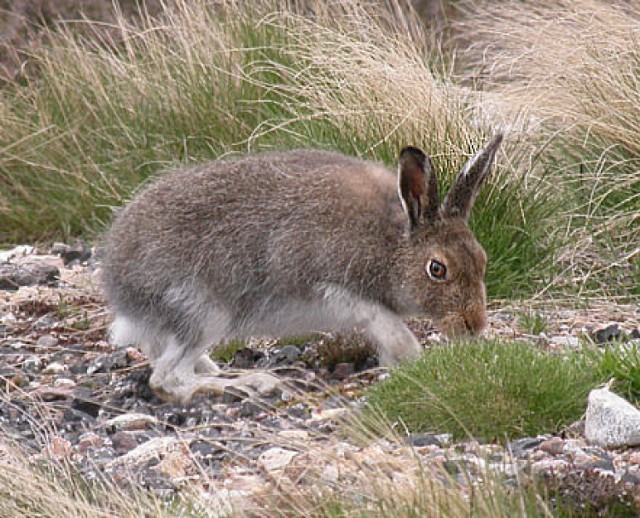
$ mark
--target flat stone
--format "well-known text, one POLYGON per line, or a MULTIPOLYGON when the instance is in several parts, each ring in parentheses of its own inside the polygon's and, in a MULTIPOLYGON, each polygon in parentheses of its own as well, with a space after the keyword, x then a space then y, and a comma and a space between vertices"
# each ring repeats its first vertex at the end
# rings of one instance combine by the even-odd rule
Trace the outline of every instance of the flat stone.
POLYGON ((266 471, 270 472, 282 469, 289 465, 293 458, 300 454, 299 452, 277 447, 268 449, 260 455, 258 459, 258 464, 263 467, 266 471))
POLYGON ((631 446, 640 445, 640 411, 624 399, 611 392, 606 388, 592 390, 589 395, 586 416, 585 431, 586 439, 591 443, 606 448, 616 448, 624 446, 631 446))
POLYGON ((130 413, 119 415, 105 422, 105 426, 109 429, 116 431, 122 431, 141 430, 155 426, 158 422, 154 416, 140 413, 130 413))
POLYGON ((30 255, 35 252, 35 248, 30 245, 19 245, 9 250, 0 251, 0 263, 4 263, 9 261, 15 258, 30 255))
POLYGON ((48 402, 64 400, 72 396, 72 392, 70 388, 59 388, 48 386, 41 386, 32 392, 36 395, 44 402, 48 402))
POLYGON ((346 408, 335 408, 329 409, 316 411, 312 412, 311 421, 317 421, 335 419, 345 414, 349 410, 346 408))
POLYGON ((509 443, 509 447, 514 457, 518 457, 518 458, 526 456, 529 451, 533 450, 546 440, 544 437, 528 437, 524 438, 518 439, 509 443))
POLYGON ((107 468, 111 468, 122 465, 131 467, 141 465, 153 459, 159 459, 168 452, 179 447, 185 442, 177 437, 165 436, 167 437, 155 437, 143 443, 107 464, 107 468))
POLYGON ((441 442, 437 436, 433 434, 423 433, 419 434, 412 434, 405 438, 406 443, 416 447, 420 447, 432 445, 438 446, 442 446, 441 442))
POLYGON ((73 380, 68 378, 59 378, 54 381, 53 387, 61 389, 71 389, 75 387, 77 383, 73 380))
POLYGON ((25 258, 25 260, 17 263, 5 263, 0 265, 0 289, 14 291, 22 286, 43 285, 56 286, 60 278, 60 271, 58 267, 48 261, 39 259, 25 258))
POLYGON ((309 436, 308 432, 304 430, 293 429, 291 430, 283 430, 278 432, 278 436, 285 439, 295 440, 300 441, 304 441, 308 440, 309 436))
POLYGON ((58 340, 55 336, 47 334, 39 337, 36 343, 37 346, 43 348, 49 348, 58 345, 58 340))

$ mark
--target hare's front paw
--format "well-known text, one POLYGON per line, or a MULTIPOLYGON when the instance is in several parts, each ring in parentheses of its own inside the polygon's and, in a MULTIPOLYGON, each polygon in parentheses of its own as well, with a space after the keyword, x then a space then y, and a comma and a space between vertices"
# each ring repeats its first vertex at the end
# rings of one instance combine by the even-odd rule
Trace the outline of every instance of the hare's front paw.
POLYGON ((377 343, 379 348, 380 364, 385 366, 397 364, 400 360, 409 360, 418 358, 422 352, 422 347, 416 337, 400 318, 388 312, 380 312, 376 316, 365 330, 365 334, 372 340, 377 343))

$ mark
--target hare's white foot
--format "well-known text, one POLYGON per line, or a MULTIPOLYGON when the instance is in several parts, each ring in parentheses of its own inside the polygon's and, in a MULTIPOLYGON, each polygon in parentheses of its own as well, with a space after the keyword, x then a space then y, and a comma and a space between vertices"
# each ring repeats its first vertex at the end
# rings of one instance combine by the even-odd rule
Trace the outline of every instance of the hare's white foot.
POLYGON ((409 360, 418 358, 421 354, 423 350, 419 342, 415 336, 399 317, 385 310, 380 310, 369 323, 365 331, 365 335, 370 339, 378 344, 380 361, 380 364, 384 366, 394 365, 403 360, 409 360))
POLYGON ((157 396, 164 400, 173 401, 187 402, 198 392, 211 392, 220 395, 228 388, 234 388, 250 394, 268 395, 273 393, 282 381, 275 376, 261 372, 246 374, 233 378, 227 378, 193 373, 189 375, 169 376, 160 380, 154 371, 149 383, 157 396))

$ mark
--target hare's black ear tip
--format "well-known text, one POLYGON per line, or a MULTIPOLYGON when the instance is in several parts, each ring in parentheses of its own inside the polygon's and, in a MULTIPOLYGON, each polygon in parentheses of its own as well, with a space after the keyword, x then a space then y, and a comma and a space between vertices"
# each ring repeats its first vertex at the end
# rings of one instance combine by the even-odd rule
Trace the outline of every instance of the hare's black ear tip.
POLYGON ((412 146, 405 146, 401 151, 399 155, 399 160, 403 161, 410 158, 417 159, 420 163, 424 163, 426 159, 426 154, 420 149, 416 147, 412 146))

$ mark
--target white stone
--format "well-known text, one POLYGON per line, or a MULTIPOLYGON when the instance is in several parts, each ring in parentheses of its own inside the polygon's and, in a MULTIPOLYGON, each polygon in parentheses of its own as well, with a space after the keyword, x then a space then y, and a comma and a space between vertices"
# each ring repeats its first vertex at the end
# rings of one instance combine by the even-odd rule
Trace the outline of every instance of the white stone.
POLYGON ((112 427, 118 430, 128 431, 133 430, 141 430, 153 426, 157 423, 157 419, 153 416, 140 413, 129 413, 125 414, 119 415, 106 421, 105 425, 108 427, 112 427))
POLYGON ((589 394, 585 425, 585 436, 590 443, 606 448, 615 448, 625 446, 633 446, 640 445, 640 411, 624 399, 611 392, 606 388, 592 390, 589 394))
POLYGON ((68 368, 64 365, 58 362, 52 362, 44 368, 43 373, 46 374, 62 374, 66 372, 68 368))
POLYGON ((293 458, 300 454, 298 452, 277 447, 274 447, 262 453, 258 459, 258 463, 266 470, 270 472, 285 468, 291 462, 293 458))
POLYGON ((76 386, 76 382, 71 379, 67 378, 59 378, 54 381, 53 386, 56 388, 73 388, 76 386))
POLYGON ((0 263, 8 262, 15 257, 29 255, 35 252, 35 247, 28 245, 19 245, 10 250, 6 251, 0 251, 0 263))
POLYGON ((576 348, 580 346, 580 340, 578 337, 569 335, 562 335, 558 336, 554 336, 549 339, 554 344, 561 346, 573 347, 576 348))

